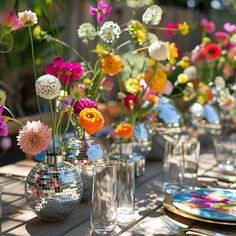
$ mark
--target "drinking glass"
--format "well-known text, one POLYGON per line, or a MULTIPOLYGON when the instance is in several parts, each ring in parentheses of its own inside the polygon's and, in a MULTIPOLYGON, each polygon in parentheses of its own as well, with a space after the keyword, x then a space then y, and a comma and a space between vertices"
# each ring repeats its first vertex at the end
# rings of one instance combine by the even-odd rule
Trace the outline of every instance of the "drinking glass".
POLYGON ((226 171, 230 171, 234 170, 235 165, 236 161, 236 143, 234 137, 228 136, 218 136, 220 137, 215 137, 214 142, 216 158, 218 163, 218 167, 223 170, 226 171))
POLYGON ((194 188, 197 184, 197 176, 199 160, 200 145, 198 141, 187 136, 182 135, 176 139, 171 139, 166 142, 164 163, 163 166, 163 190, 169 194, 172 194, 182 189, 187 189, 194 188))
POLYGON ((117 222, 116 218, 117 208, 116 194, 117 180, 117 172, 116 165, 110 162, 105 163, 101 163, 97 164, 94 168, 93 180, 92 199, 91 218, 90 220, 93 231, 99 234, 106 234, 110 233, 115 229, 117 222))
POLYGON ((135 194, 135 162, 131 159, 119 158, 121 159, 116 160, 117 166, 117 221, 118 225, 126 225, 133 221, 134 219, 135 194))

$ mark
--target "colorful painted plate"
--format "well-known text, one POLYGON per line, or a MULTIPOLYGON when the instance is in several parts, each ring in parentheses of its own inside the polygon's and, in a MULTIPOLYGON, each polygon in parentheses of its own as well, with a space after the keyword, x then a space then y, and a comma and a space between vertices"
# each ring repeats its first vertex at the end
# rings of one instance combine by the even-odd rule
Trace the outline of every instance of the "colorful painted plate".
POLYGON ((172 203, 175 207, 183 211, 196 216, 220 221, 236 221, 236 190, 216 189, 199 189, 197 190, 193 190, 183 191, 178 193, 173 196, 172 203))

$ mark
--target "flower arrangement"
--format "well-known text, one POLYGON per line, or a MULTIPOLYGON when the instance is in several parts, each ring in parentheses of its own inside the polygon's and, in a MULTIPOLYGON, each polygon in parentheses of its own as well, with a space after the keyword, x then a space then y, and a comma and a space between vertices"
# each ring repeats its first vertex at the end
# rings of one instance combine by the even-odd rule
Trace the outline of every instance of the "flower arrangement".
POLYGON ((190 103, 197 102, 201 104, 217 104, 219 109, 225 112, 233 112, 235 104, 235 82, 234 78, 235 66, 235 40, 236 26, 230 23, 225 23, 222 31, 215 31, 215 23, 206 19, 203 19, 199 22, 203 30, 201 43, 195 47, 190 54, 183 56, 181 60, 177 63, 176 68, 177 74, 174 72, 177 79, 176 84, 180 85, 181 92, 179 93, 184 102, 190 103))
POLYGON ((88 49, 89 61, 82 57, 78 51, 60 40, 43 31, 38 24, 31 33, 31 27, 38 23, 37 15, 30 11, 24 11, 16 15, 8 17, 6 21, 1 20, 2 24, 12 30, 27 26, 30 34, 35 83, 35 87, 40 115, 40 121, 34 121, 23 124, 18 136, 18 143, 23 151, 34 155, 46 149, 52 140, 54 153, 60 153, 64 142, 64 137, 71 123, 75 130, 82 130, 91 135, 101 130, 104 124, 104 117, 100 111, 97 102, 104 102, 103 91, 111 91, 114 83, 118 85, 119 89, 117 98, 122 109, 122 121, 115 129, 116 137, 127 139, 132 138, 134 127, 137 121, 141 121, 158 100, 158 94, 164 94, 169 95, 173 89, 173 85, 168 79, 168 72, 175 63, 178 56, 178 51, 174 42, 161 42, 151 30, 155 27, 155 29, 175 33, 179 32, 183 35, 187 34, 189 30, 187 22, 180 23, 175 27, 158 27, 163 15, 162 9, 157 5, 153 5, 147 8, 142 17, 142 22, 137 19, 131 19, 128 23, 121 26, 111 20, 107 20, 112 9, 111 5, 104 0, 100 0, 95 4, 90 6, 88 13, 97 20, 97 27, 87 23, 80 24, 77 32, 78 36, 88 49), (66 61, 61 56, 57 56, 52 63, 45 66, 45 74, 38 77, 36 72, 34 56, 34 48, 32 35, 38 40, 45 40, 57 43, 70 49, 76 55, 76 61, 66 61), (43 123, 40 106, 40 100, 48 101, 52 116, 52 123, 50 128, 43 123), (90 47, 90 41, 97 40, 95 49, 90 47), (120 39, 122 34, 127 38, 123 43, 120 39), (59 151, 55 142, 59 143, 59 151), (35 143, 40 144, 35 147, 35 143))

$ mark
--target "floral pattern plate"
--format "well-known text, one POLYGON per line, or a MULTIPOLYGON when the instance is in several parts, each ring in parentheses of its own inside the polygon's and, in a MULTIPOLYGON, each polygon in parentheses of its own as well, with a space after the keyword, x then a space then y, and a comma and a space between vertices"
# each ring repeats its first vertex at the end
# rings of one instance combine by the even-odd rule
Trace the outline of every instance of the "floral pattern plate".
POLYGON ((236 190, 216 189, 200 189, 196 190, 192 190, 184 191, 178 193, 173 196, 172 203, 175 207, 190 214, 200 217, 217 220, 228 221, 236 221, 236 190))

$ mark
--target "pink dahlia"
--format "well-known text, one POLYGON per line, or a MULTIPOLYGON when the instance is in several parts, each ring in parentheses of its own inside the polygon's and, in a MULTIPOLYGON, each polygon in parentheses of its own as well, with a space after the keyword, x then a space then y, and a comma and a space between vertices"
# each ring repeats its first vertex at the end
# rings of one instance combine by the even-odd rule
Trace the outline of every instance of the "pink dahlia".
POLYGON ((46 150, 50 142, 51 138, 51 131, 48 127, 48 126, 44 124, 39 121, 27 121, 26 125, 23 126, 19 132, 19 135, 17 136, 18 144, 23 152, 33 155, 35 155, 41 152, 46 150))
POLYGON ((217 41, 223 44, 223 45, 227 44, 229 38, 229 34, 228 33, 219 31, 220 32, 216 32, 214 35, 217 41))
POLYGON ((111 11, 112 7, 112 6, 108 4, 105 0, 99 0, 96 7, 94 7, 90 6, 89 11, 88 11, 90 15, 96 15, 96 19, 98 24, 102 24, 104 20, 105 16, 109 15, 111 11))
POLYGON ((76 101, 74 105, 74 113, 77 117, 81 111, 86 108, 94 108, 98 109, 98 105, 92 100, 88 98, 83 98, 81 99, 76 101))
POLYGON ((235 33, 236 31, 236 25, 234 24, 232 24, 228 22, 224 24, 224 30, 229 33, 232 34, 230 33, 235 33))
POLYGON ((205 32, 210 33, 214 32, 215 30, 215 23, 211 21, 206 20, 208 19, 202 18, 204 19, 201 19, 200 23, 203 28, 205 32))
POLYGON ((1 25, 12 31, 16 30, 23 27, 23 25, 19 19, 16 14, 10 11, 6 11, 6 12, 1 13, 0 18, 0 25, 1 25))
POLYGON ((60 57, 56 57, 53 64, 48 64, 45 68, 45 72, 48 74, 54 75, 55 76, 61 80, 66 84, 71 84, 76 80, 82 77, 83 73, 83 68, 81 64, 79 63, 73 62, 75 63, 69 62, 64 62, 62 58, 60 57))
POLYGON ((124 100, 124 104, 125 106, 129 111, 135 108, 138 108, 139 105, 137 96, 133 94, 129 94, 125 96, 124 100))

